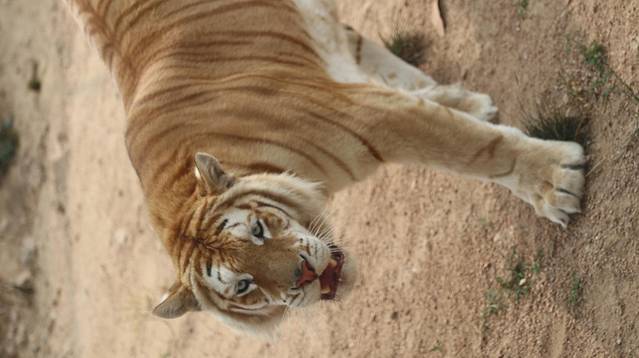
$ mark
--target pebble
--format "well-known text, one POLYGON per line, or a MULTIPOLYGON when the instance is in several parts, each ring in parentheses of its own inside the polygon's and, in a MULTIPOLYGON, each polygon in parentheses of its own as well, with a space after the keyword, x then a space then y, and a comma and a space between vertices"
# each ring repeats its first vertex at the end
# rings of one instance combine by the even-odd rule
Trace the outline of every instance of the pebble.
POLYGON ((2 232, 6 230, 9 224, 9 220, 5 217, 5 218, 0 219, 0 232, 2 232))
POLYGON ((37 251, 36 242, 32 237, 28 237, 24 239, 23 238, 21 250, 20 261, 23 265, 29 266, 33 264, 36 256, 37 251))
POLYGON ((27 291, 31 291, 33 288, 33 277, 30 271, 28 270, 24 270, 18 274, 13 282, 14 286, 22 290, 27 291))
POLYGON ((128 236, 129 237, 128 233, 125 229, 121 228, 116 230, 113 236, 113 242, 119 246, 125 245, 128 240, 128 236))

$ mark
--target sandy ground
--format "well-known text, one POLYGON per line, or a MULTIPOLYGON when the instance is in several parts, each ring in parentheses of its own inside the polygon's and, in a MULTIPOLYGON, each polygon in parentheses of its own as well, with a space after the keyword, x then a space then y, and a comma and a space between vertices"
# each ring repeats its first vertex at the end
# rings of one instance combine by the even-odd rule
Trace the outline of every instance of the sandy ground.
POLYGON ((534 217, 533 211, 498 187, 421 168, 392 166, 380 170, 374 177, 334 197, 331 206, 336 233, 358 258, 362 276, 352 295, 335 304, 321 304, 304 313, 294 314, 284 323, 276 339, 268 341, 238 335, 202 313, 168 322, 152 317, 149 312, 172 280, 170 261, 149 226, 137 178, 128 161, 123 141, 124 119, 120 101, 108 73, 58 0, 0 0, 0 117, 14 117, 22 142, 16 163, 0 187, 0 357, 546 357, 639 357, 639 216, 639 103, 617 89, 604 99, 588 95, 588 76, 570 38, 587 43, 597 40, 607 48, 611 67, 635 92, 639 83, 639 0, 533 0, 521 15, 515 1, 443 0, 448 27, 444 37, 437 36, 431 23, 431 0, 339 0, 344 21, 376 40, 397 24, 424 33, 430 44, 423 69, 442 82, 462 82, 469 88, 491 94, 501 110, 501 122, 521 126, 522 112, 550 103, 587 114, 591 119, 590 167, 585 212, 566 231, 534 217), (517 302, 510 290, 501 288, 497 277, 508 277, 513 251, 526 262, 526 281, 515 286, 529 290, 517 302), (35 62, 42 87, 39 92, 28 89, 35 62))

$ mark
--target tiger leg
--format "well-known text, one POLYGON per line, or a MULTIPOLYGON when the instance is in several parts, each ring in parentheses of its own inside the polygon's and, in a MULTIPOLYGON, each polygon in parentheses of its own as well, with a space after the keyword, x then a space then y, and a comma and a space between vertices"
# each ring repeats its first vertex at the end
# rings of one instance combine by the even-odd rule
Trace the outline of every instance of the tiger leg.
POLYGON ((569 214, 580 212, 580 200, 583 194, 585 157, 581 146, 572 142, 548 141, 529 137, 515 128, 478 121, 468 114, 427 100, 417 99, 400 92, 374 86, 364 90, 354 90, 351 94, 360 107, 359 120, 367 123, 363 136, 376 145, 386 161, 421 163, 496 183, 508 188, 517 196, 534 207, 537 214, 565 227, 569 220, 569 214))
POLYGON ((416 97, 436 102, 441 104, 470 114, 474 117, 481 120, 491 120, 497 115, 497 109, 488 95, 465 90, 461 85, 440 85, 430 77, 417 68, 405 62, 393 54, 387 49, 364 37, 348 26, 343 25, 347 35, 349 49, 357 65, 364 72, 375 82, 384 84, 390 87, 407 91, 412 95, 416 97))

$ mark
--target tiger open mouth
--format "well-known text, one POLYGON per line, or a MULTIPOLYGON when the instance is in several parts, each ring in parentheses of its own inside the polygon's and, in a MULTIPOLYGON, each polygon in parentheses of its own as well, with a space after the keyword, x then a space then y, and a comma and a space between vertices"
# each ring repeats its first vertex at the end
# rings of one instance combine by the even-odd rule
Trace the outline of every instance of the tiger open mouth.
POLYGON ((341 277, 341 273, 345 260, 345 256, 341 250, 335 245, 332 244, 328 246, 331 250, 331 258, 328 265, 320 275, 319 279, 321 290, 321 300, 330 300, 335 298, 337 290, 341 277))

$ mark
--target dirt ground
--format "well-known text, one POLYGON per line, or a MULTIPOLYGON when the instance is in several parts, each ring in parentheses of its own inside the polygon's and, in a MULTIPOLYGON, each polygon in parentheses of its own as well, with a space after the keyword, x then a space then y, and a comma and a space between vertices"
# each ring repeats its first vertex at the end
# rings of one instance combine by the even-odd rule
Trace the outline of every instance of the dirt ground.
POLYGON ((423 33, 429 44, 423 69, 440 82, 460 82, 472 89, 491 94, 500 109, 500 121, 520 127, 525 113, 552 105, 591 118, 587 196, 583 213, 565 230, 535 217, 534 212, 502 188, 422 168, 389 166, 368 180, 337 195, 330 203, 336 234, 358 259, 361 276, 353 294, 334 304, 320 304, 306 312, 292 314, 272 341, 238 335, 205 314, 194 314, 169 322, 154 317, 149 312, 172 280, 173 272, 166 254, 149 226, 138 181, 128 161, 123 141, 124 121, 120 100, 108 73, 59 0, 0 0, 0 119, 12 117, 22 140, 19 153, 7 177, 0 184, 0 357, 639 357, 639 142, 639 100, 629 93, 639 90, 639 0, 494 0, 442 0, 447 26, 445 36, 437 35, 431 21, 432 0, 338 0, 343 20, 373 39, 388 35, 396 25, 423 33), (602 92, 578 47, 595 41, 605 46, 609 67, 616 75, 602 92))

